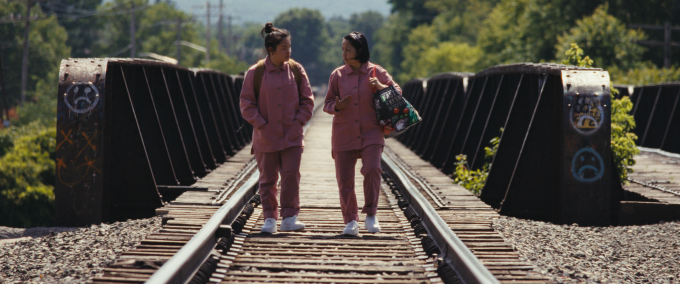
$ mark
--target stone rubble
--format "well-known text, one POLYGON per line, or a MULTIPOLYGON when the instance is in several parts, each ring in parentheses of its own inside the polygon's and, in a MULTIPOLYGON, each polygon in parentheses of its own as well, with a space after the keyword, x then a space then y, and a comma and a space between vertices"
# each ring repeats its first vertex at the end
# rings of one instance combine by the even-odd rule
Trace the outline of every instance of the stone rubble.
MULTIPOLYGON (((10 243, 0 244, 0 283, 84 283, 89 282, 109 265, 113 263, 120 254, 139 244, 146 236, 157 231, 161 228, 161 217, 132 220, 107 224, 93 225, 88 228, 61 228, 53 230, 47 227, 37 231, 37 235, 43 234, 46 230, 48 235, 10 243)), ((26 232, 18 232, 22 229, 10 229, 4 228, 5 236, 16 237, 26 236, 26 232)))
MULTIPOLYGON (((494 221, 494 227, 518 252, 522 259, 536 265, 542 273, 558 283, 680 283, 680 221, 640 226, 596 227, 581 227, 574 225, 557 225, 549 223, 502 216, 494 221)), ((34 238, 0 245, 0 283, 86 283, 99 274, 123 252, 139 244, 143 238, 161 228, 161 217, 154 217, 110 224, 93 225, 88 228, 46 228, 32 230, 34 238)), ((19 229, 3 228, 0 232, 5 237, 21 237, 32 236, 19 229)))
POLYGON ((518 252, 521 258, 536 265, 543 274, 551 278, 552 282, 563 283, 680 283, 680 221, 638 226, 580 227, 576 224, 568 225, 557 225, 549 223, 503 216, 494 220, 494 227, 518 252))

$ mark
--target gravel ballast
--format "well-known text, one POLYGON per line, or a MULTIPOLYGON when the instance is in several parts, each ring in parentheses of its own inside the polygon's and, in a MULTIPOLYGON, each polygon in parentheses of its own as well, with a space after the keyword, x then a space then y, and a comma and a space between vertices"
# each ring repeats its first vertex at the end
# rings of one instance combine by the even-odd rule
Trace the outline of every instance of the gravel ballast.
MULTIPOLYGON (((142 239, 161 228, 161 217, 154 217, 146 219, 131 220, 109 224, 93 225, 88 228, 62 228, 54 230, 50 228, 43 228, 38 235, 46 231, 48 235, 0 245, 0 283, 37 282, 84 283, 91 279, 109 265, 123 252, 139 244, 142 239)), ((22 238, 28 236, 24 232, 14 231, 5 229, 7 236, 15 237, 20 233, 22 238)))
POLYGON ((523 260, 531 262, 539 267, 540 271, 555 282, 566 283, 680 283, 680 221, 639 226, 597 227, 581 227, 574 225, 557 225, 549 223, 503 216, 494 221, 494 227, 517 250, 523 260))

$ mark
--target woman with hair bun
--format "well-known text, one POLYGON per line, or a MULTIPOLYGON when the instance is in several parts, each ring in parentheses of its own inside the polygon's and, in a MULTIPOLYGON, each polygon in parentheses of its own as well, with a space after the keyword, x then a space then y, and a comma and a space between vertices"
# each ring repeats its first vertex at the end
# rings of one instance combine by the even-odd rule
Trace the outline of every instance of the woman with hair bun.
POLYGON ((345 64, 337 68, 331 73, 328 85, 328 91, 325 99, 324 112, 334 115, 332 130, 332 155, 335 161, 336 177, 339 187, 341 208, 345 224, 343 234, 350 235, 357 235, 359 230, 358 223, 358 208, 354 186, 355 166, 358 159, 362 159, 361 173, 364 177, 363 187, 365 201, 362 212, 367 214, 364 227, 370 233, 380 232, 380 226, 376 217, 382 170, 380 164, 384 141, 383 133, 377 120, 373 98, 374 90, 382 90, 392 84, 401 93, 401 88, 396 84, 384 68, 369 61, 370 55, 367 39, 362 32, 352 32, 344 37, 342 43, 342 54, 345 64))
POLYGON ((278 176, 281 175, 280 214, 283 219, 280 226, 280 231, 304 231, 305 225, 296 219, 300 209, 299 194, 301 156, 303 151, 303 125, 311 119, 314 102, 309 80, 302 66, 291 59, 291 34, 286 30, 273 27, 272 23, 267 23, 260 33, 264 38, 267 57, 249 68, 245 76, 240 98, 240 108, 243 118, 253 125, 252 146, 251 154, 254 153, 259 173, 259 192, 262 203, 265 222, 261 230, 262 233, 276 233, 278 216, 277 189, 278 176))

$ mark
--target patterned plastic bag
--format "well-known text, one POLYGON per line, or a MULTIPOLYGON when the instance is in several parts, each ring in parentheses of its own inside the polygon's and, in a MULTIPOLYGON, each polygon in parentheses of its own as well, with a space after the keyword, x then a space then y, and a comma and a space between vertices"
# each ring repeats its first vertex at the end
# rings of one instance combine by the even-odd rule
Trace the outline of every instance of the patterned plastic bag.
POLYGON ((373 93, 373 99, 375 106, 377 119, 383 132, 384 137, 387 138, 394 137, 403 133, 409 128, 423 120, 415 109, 398 91, 391 85, 387 88, 373 93))

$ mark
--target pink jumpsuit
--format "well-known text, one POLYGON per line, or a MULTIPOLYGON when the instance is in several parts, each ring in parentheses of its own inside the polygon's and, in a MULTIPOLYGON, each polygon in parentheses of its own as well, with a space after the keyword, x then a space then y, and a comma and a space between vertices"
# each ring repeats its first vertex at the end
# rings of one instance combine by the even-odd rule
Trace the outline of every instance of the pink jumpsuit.
POLYGON ((372 97, 373 92, 369 82, 374 67, 376 76, 383 85, 393 85, 400 92, 402 91, 385 69, 378 65, 368 62, 362 64, 360 70, 355 71, 347 64, 337 68, 331 73, 328 91, 325 100, 324 111, 334 115, 332 130, 332 155, 335 160, 336 178, 338 183, 341 206, 344 222, 348 223, 353 220, 358 221, 358 207, 354 188, 355 166, 358 158, 362 159, 362 165, 361 173, 364 177, 363 183, 365 203, 361 212, 372 215, 377 214, 377 209, 382 169, 380 165, 382 150, 384 146, 384 138, 376 117, 375 108, 372 97), (336 97, 342 99, 352 94, 351 103, 344 109, 340 111, 335 111, 336 97))
POLYGON ((298 214, 300 207, 299 201, 300 163, 304 145, 303 138, 303 126, 312 116, 314 102, 309 80, 303 67, 297 64, 303 76, 299 92, 293 73, 286 62, 279 68, 274 67, 268 56, 265 60, 265 69, 258 98, 256 103, 254 88, 254 77, 256 65, 251 66, 246 73, 240 97, 240 108, 243 118, 254 127, 252 139, 252 151, 255 155, 259 172, 259 191, 262 202, 264 217, 278 219, 277 188, 278 176, 281 175, 281 210, 280 215, 284 218, 294 216, 298 214))

